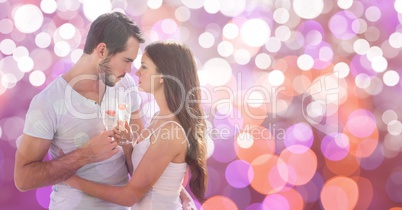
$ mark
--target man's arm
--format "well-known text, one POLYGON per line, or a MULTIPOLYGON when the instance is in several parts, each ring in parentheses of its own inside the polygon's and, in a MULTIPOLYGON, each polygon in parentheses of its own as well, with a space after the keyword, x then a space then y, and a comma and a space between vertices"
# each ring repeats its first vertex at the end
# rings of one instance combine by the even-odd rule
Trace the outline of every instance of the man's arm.
POLYGON ((42 162, 51 144, 51 140, 37 138, 24 134, 16 153, 14 178, 16 187, 21 191, 25 191, 41 187, 55 184, 63 181, 75 173, 78 169, 87 164, 104 160, 112 156, 118 152, 118 150, 114 149, 118 144, 110 140, 109 136, 113 135, 113 131, 106 131, 88 141, 85 145, 72 152, 50 161, 42 162))

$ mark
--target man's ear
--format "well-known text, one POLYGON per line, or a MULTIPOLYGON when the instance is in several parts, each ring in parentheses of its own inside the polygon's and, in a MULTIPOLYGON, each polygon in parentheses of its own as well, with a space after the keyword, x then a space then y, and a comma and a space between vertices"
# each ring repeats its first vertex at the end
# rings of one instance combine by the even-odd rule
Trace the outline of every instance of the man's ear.
POLYGON ((99 58, 106 58, 108 54, 107 48, 106 44, 102 42, 101 44, 100 42, 96 48, 96 51, 99 58))
POLYGON ((161 77, 160 80, 160 84, 164 83, 163 82, 163 77, 161 77))

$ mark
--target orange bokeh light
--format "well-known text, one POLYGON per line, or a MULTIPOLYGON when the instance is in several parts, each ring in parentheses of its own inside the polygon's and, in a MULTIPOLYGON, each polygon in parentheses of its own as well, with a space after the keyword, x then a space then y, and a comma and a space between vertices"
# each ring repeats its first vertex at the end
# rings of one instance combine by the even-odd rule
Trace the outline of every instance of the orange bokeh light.
POLYGON ((324 185, 320 195, 322 206, 323 204, 324 209, 329 210, 350 209, 354 209, 356 205, 359 195, 359 190, 358 186, 355 181, 347 177, 339 176, 331 179, 327 181, 324 185))

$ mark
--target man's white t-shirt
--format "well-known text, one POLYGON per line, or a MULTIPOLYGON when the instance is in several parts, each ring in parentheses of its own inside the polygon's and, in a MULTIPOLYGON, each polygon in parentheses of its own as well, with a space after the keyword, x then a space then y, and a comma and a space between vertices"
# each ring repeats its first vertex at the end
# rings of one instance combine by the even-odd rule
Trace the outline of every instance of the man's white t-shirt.
MULTIPOLYGON (((75 81, 73 79, 69 84, 60 76, 32 99, 26 118, 24 129, 24 133, 31 136, 52 141, 49 152, 52 159, 59 157, 61 149, 66 154, 76 149, 84 144, 90 139, 105 130, 101 116, 101 106, 94 101, 86 98, 75 91, 72 87, 75 81)), ((76 174, 82 178, 101 183, 112 185, 125 185, 128 181, 128 171, 126 166, 123 152, 119 146, 119 153, 106 160, 86 165, 79 169, 76 174)), ((90 196, 80 191, 61 183, 52 186, 50 209, 127 209, 129 208, 107 202, 90 196)), ((131 110, 135 111, 139 109, 141 101, 134 81, 132 77, 126 74, 114 87, 107 87, 105 95, 112 93, 117 88, 123 88, 131 94, 132 105, 131 110)), ((77 80, 84 79, 95 79, 89 75, 85 75, 75 79, 77 80)))

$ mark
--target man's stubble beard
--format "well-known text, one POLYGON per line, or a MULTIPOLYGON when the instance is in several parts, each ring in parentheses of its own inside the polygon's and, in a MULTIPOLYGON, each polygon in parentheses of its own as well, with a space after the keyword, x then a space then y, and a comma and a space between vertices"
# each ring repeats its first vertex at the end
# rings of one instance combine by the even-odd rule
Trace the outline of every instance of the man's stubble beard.
POLYGON ((110 66, 109 67, 110 57, 109 57, 105 59, 99 64, 99 76, 103 83, 108 86, 111 87, 115 86, 117 78, 110 72, 112 72, 110 66))

